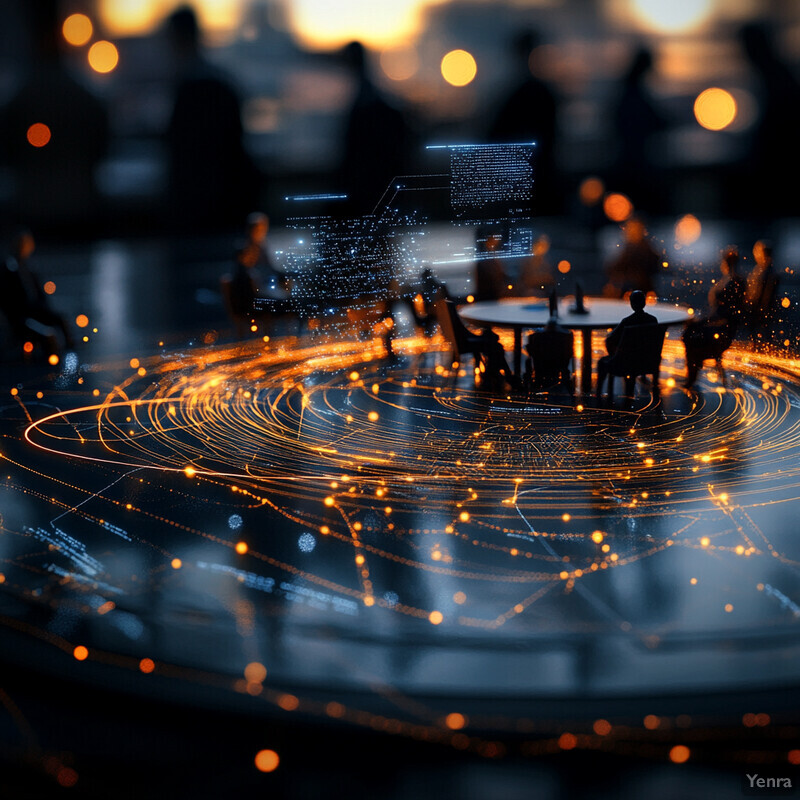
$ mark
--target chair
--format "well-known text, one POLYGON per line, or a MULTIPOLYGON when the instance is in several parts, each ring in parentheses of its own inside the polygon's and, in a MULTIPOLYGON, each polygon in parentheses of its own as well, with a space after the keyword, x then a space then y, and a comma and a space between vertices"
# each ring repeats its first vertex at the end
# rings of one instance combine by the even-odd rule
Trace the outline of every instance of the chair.
POLYGON ((529 380, 525 381, 533 392, 552 387, 562 385, 574 392, 574 384, 572 372, 572 364, 574 353, 574 336, 571 330, 551 330, 544 329, 536 331, 529 339, 527 349, 529 354, 528 365, 529 380))
POLYGON ((439 298, 435 303, 437 318, 444 337, 452 346, 453 361, 461 361, 464 354, 472 355, 477 367, 485 371, 496 388, 502 388, 505 378, 513 383, 504 355, 503 349, 494 333, 486 331, 478 335, 466 327, 458 314, 455 304, 451 299, 439 298))
POLYGON ((652 376, 652 391, 655 398, 660 395, 659 380, 660 366, 665 330, 661 325, 647 324, 624 327, 618 347, 614 354, 600 359, 598 366, 598 373, 596 394, 598 401, 601 397, 604 380, 609 377, 608 397, 610 403, 613 399, 613 387, 614 377, 625 377, 625 396, 633 397, 634 382, 637 376, 652 376))
POLYGON ((714 360, 725 385, 725 373, 722 363, 722 356, 731 345, 737 331, 737 325, 727 320, 720 319, 711 321, 699 321, 695 324, 690 324, 683 333, 683 340, 685 348, 688 374, 687 379, 688 386, 693 384, 697 374, 706 360, 714 360))

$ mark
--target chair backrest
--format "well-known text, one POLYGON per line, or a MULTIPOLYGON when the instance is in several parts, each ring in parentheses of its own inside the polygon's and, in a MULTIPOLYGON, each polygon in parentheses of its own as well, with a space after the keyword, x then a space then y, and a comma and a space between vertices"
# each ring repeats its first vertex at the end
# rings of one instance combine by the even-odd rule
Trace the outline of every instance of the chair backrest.
POLYGON ((549 331, 545 330, 539 330, 534 333, 531 342, 530 352, 533 362, 533 369, 536 374, 551 375, 569 371, 571 361, 573 357, 574 337, 572 331, 566 330, 549 331))
POLYGON ((460 356, 467 351, 466 344, 466 329, 457 312, 455 305, 452 300, 441 297, 435 303, 437 319, 442 331, 444 338, 449 341, 452 346, 456 356, 460 356))
POLYGON ((656 373, 660 370, 661 356, 666 328, 656 324, 633 325, 624 328, 620 342, 610 364, 612 373, 619 375, 639 375, 656 373))

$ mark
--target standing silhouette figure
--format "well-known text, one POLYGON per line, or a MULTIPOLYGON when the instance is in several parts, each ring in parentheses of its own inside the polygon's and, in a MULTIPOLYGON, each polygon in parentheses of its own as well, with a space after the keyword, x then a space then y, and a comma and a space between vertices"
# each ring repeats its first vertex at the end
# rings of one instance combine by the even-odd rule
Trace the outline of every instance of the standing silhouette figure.
POLYGON ((744 170, 745 185, 739 186, 735 195, 747 197, 747 214, 754 212, 767 221, 777 216, 794 216, 800 213, 800 196, 797 191, 800 167, 797 156, 797 132, 800 127, 800 83, 780 58, 768 29, 762 23, 752 23, 741 28, 739 37, 757 82, 756 95, 760 113, 753 135, 744 170))
POLYGON ((653 58, 649 49, 642 47, 635 54, 623 78, 613 113, 617 149, 608 184, 611 190, 624 192, 629 196, 636 207, 649 213, 663 213, 669 205, 662 179, 662 171, 657 157, 658 135, 666 131, 667 123, 654 102, 646 82, 653 69, 653 58))
POLYGON ((179 232, 196 233, 234 229, 252 208, 258 207, 261 179, 259 170, 244 146, 240 100, 229 79, 207 61, 202 52, 200 31, 195 13, 189 6, 177 9, 167 20, 166 32, 177 73, 177 86, 167 134, 168 168, 168 211, 172 226, 179 232))
POLYGON ((537 33, 527 31, 514 38, 511 49, 515 67, 515 84, 507 96, 503 99, 489 128, 489 140, 494 143, 536 142, 534 161, 534 194, 533 211, 543 214, 556 214, 563 210, 563 197, 555 157, 558 103, 557 95, 548 84, 534 75, 531 69, 531 55, 540 42, 537 33))
POLYGON ((361 42, 352 42, 344 48, 343 55, 345 63, 351 71, 356 84, 356 94, 346 118, 339 184, 348 197, 343 209, 351 217, 371 212, 393 179, 405 173, 409 135, 409 129, 403 112, 391 104, 376 87, 369 75, 365 50, 361 42))

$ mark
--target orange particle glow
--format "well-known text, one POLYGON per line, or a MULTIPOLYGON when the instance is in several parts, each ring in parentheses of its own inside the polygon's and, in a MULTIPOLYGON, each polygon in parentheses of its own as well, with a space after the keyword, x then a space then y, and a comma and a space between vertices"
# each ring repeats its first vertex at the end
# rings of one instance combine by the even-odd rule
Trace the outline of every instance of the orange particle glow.
POLYGON ((192 466, 188 466, 184 468, 184 472, 187 477, 191 478, 195 476, 196 472, 195 468, 191 467, 192 466))
POLYGON ((142 673, 149 674, 153 672, 155 668, 155 664, 153 660, 149 658, 142 658, 139 664, 139 669, 142 673))
POLYGON ((435 610, 429 613, 428 619, 430 623, 436 625, 440 624, 443 620, 443 614, 439 611, 435 610))
POLYGON ((299 705, 299 701, 296 696, 289 694, 282 694, 278 700, 278 704, 283 710, 292 711, 297 709, 299 705))
POLYGON ((325 710, 327 715, 334 718, 341 718, 345 713, 346 709, 342 704, 335 701, 331 701, 326 705, 325 710))
POLYGON ((58 770, 56 777, 57 782, 63 787, 68 788, 74 786, 78 780, 78 774, 74 769, 67 767, 63 767, 58 770))
POLYGON ((649 730, 655 730, 660 726, 661 722, 658 716, 652 714, 645 716, 643 723, 645 728, 649 730))
POLYGON ((136 369, 140 366, 140 362, 139 359, 135 358, 131 358, 129 362, 131 368, 136 369))
POLYGON ((791 304, 791 302, 788 297, 784 297, 781 302, 782 307, 784 308, 788 308, 791 304))
POLYGON ((601 544, 603 542, 604 536, 603 532, 599 531, 594 531, 591 536, 593 542, 597 544, 601 544))
POLYGON ((235 547, 235 550, 238 554, 243 555, 247 553, 249 548, 246 542, 242 541, 238 541, 235 547))
POLYGON ((593 729, 596 734, 600 736, 606 736, 611 732, 612 728, 611 724, 607 720, 603 719, 597 719, 593 725, 593 729))
POLYGON ((81 661, 88 659, 89 651, 84 645, 80 645, 75 647, 73 651, 73 655, 76 660, 81 661))
POLYGON ((68 43, 74 46, 81 46, 86 44, 91 38, 93 31, 93 26, 91 20, 85 14, 75 13, 66 18, 62 26, 62 32, 65 39, 68 43))
POLYGON ((333 497, 329 496, 324 499, 324 505, 329 507, 333 506, 335 501, 333 497))
POLYGON ((678 764, 686 762, 690 756, 690 749, 683 745, 676 745, 670 749, 669 757, 672 762, 678 764))
POLYGON ((262 683, 265 679, 267 675, 267 671, 264 665, 259 662, 251 662, 244 668, 244 676, 247 681, 251 683, 262 683))
POLYGON ((443 57, 440 65, 441 73, 446 82, 457 87, 462 87, 469 84, 475 77, 477 73, 477 65, 473 56, 467 51, 461 49, 457 49, 449 52, 443 57))
POLYGON ((28 341, 23 344, 23 351, 26 353, 30 353, 33 351, 34 347, 33 343, 28 341))
POLYGON ((368 413, 368 419, 373 422, 378 420, 379 416, 377 412, 373 411, 368 413))
POLYGON ((577 745, 577 738, 574 734, 568 733, 564 733, 559 737, 558 744, 561 749, 565 750, 569 750, 574 749, 577 745))
POLYGON ((460 513, 459 518, 461 522, 466 522, 468 521, 470 517, 469 513, 465 511, 460 513))
POLYGON ((683 246, 689 246, 698 240, 702 232, 702 226, 697 217, 691 214, 686 214, 677 221, 674 231, 676 242, 683 246))
POLYGON ((633 211, 633 205, 626 195, 619 193, 611 193, 606 196, 603 205, 604 212, 609 219, 615 222, 622 222, 629 218, 633 211))
POLYGON ((89 322, 89 318, 84 314, 79 314, 75 319, 76 326, 80 328, 84 328, 88 326, 89 322))
POLYGON ((465 603, 467 598, 466 599, 466 594, 462 591, 457 591, 453 596, 453 601, 457 604, 461 605, 465 603))
POLYGON ((59 359, 58 355, 54 354, 51 354, 48 358, 48 363, 54 366, 58 364, 59 363, 59 359))
POLYGON ((566 260, 560 260, 557 266, 558 271, 562 274, 566 274, 570 272, 571 268, 570 262, 566 260))
POLYGON ((94 71, 103 74, 108 73, 114 70, 118 63, 119 59, 118 51, 115 45, 105 40, 101 40, 94 43, 89 50, 88 57, 89 64, 94 71))
POLYGON ((694 105, 694 112, 697 122, 706 129, 716 131, 724 129, 735 120, 737 112, 737 105, 733 96, 725 90, 717 87, 712 87, 701 92, 696 99, 694 105))
POLYGON ((597 204, 602 197, 605 190, 602 180, 596 177, 587 177, 581 184, 579 190, 579 195, 581 203, 587 206, 592 206, 597 204))
POLYGON ((264 773, 273 772, 279 766, 280 760, 278 754, 273 750, 266 749, 258 752, 255 757, 254 762, 256 767, 259 771, 264 773))
POLYGON ((734 608, 735 607, 731 604, 729 603, 724 606, 724 610, 728 613, 732 612, 734 608))
POLYGON ((177 570, 181 568, 182 567, 182 563, 181 559, 177 558, 173 558, 171 562, 170 562, 173 569, 177 570))
POLYGON ((465 727, 467 720, 465 716, 459 713, 454 712, 447 715, 445 719, 445 723, 448 728, 452 730, 460 730, 465 727))
POLYGON ((51 295, 56 292, 56 284, 52 281, 48 281, 43 284, 43 289, 46 294, 51 295))
POLYGON ((40 148, 46 146, 49 142, 51 138, 51 130, 45 123, 33 123, 27 130, 27 141, 34 147, 40 148))
POLYGON ((788 760, 790 764, 796 765, 800 765, 800 750, 796 749, 788 752, 787 756, 787 760, 788 760))

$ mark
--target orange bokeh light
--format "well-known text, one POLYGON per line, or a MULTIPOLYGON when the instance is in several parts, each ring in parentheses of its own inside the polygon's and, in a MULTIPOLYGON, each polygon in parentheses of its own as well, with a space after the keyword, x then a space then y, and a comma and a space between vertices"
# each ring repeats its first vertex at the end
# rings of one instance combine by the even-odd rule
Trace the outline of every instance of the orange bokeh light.
POLYGON ((477 65, 473 56, 467 51, 460 49, 449 51, 442 59, 440 69, 443 77, 447 83, 457 87, 461 87, 469 84, 475 77, 477 73, 477 65))
POLYGON ((155 664, 153 660, 149 658, 142 658, 139 664, 139 668, 142 673, 149 674, 153 672, 155 668, 155 664))
POLYGON ((428 619, 431 623, 435 625, 440 624, 443 620, 443 614, 439 611, 435 610, 429 613, 428 619))
POLYGON ((737 114, 737 105, 733 96, 726 90, 716 87, 711 87, 700 93, 694 102, 694 112, 697 122, 706 129, 716 131, 724 129, 733 122, 737 114))
POLYGON ((249 548, 246 542, 241 541, 236 543, 235 549, 238 554, 243 555, 247 553, 249 548))
POLYGON ((73 655, 76 660, 82 661, 88 659, 89 652, 87 648, 82 645, 77 645, 73 651, 73 655))
POLYGON ((699 239, 702 232, 702 227, 700 222, 697 217, 691 214, 686 214, 679 219, 675 226, 675 238, 677 243, 683 246, 691 245, 699 239))
POLYGON ((596 734, 600 736, 606 736, 611 732, 612 728, 611 724, 607 720, 603 719, 597 719, 593 725, 593 729, 596 734))
POLYGON ((278 705, 284 710, 289 711, 293 711, 297 709, 299 705, 299 701, 297 697, 291 694, 282 694, 278 700, 278 705))
POLYGON ((84 328, 88 326, 89 320, 87 316, 83 314, 79 314, 75 320, 75 324, 80 328, 84 328))
POLYGON ((611 193, 606 196, 603 205, 604 212, 609 219, 615 222, 622 222, 628 219, 633 212, 633 205, 626 195, 619 193, 611 193))
POLYGON ((68 43, 74 46, 81 46, 87 43, 91 38, 93 31, 93 26, 91 20, 84 14, 76 13, 69 16, 64 22, 62 28, 62 32, 65 39, 68 43))
POLYGON ((275 750, 265 749, 257 753, 254 760, 255 765, 258 770, 266 773, 274 771, 278 766, 281 760, 275 750))
POLYGON ((597 204, 602 198, 605 188, 602 180, 596 177, 588 177, 582 181, 579 190, 579 196, 581 203, 587 206, 592 206, 597 204))
POLYGON ((259 683, 263 682, 267 675, 267 671, 263 664, 259 662, 251 662, 244 668, 244 676, 247 681, 253 683, 259 683))
POLYGON ((465 727, 467 720, 465 716, 459 713, 454 712, 447 715, 445 719, 445 723, 448 728, 452 730, 460 730, 465 727))
POLYGON ((686 762, 690 756, 690 749, 683 745, 676 745, 670 749, 669 757, 672 762, 678 764, 686 762))
POLYGON ((34 147, 41 148, 47 145, 51 139, 51 130, 45 123, 33 123, 27 130, 26 136, 29 143, 34 147))
POLYGON ((114 70, 118 64, 119 60, 119 54, 115 45, 109 41, 101 40, 93 44, 89 51, 88 58, 91 68, 95 71, 102 74, 108 73, 114 70))
POLYGON ((56 292, 56 284, 52 281, 46 281, 43 286, 43 290, 46 294, 51 295, 56 292))

